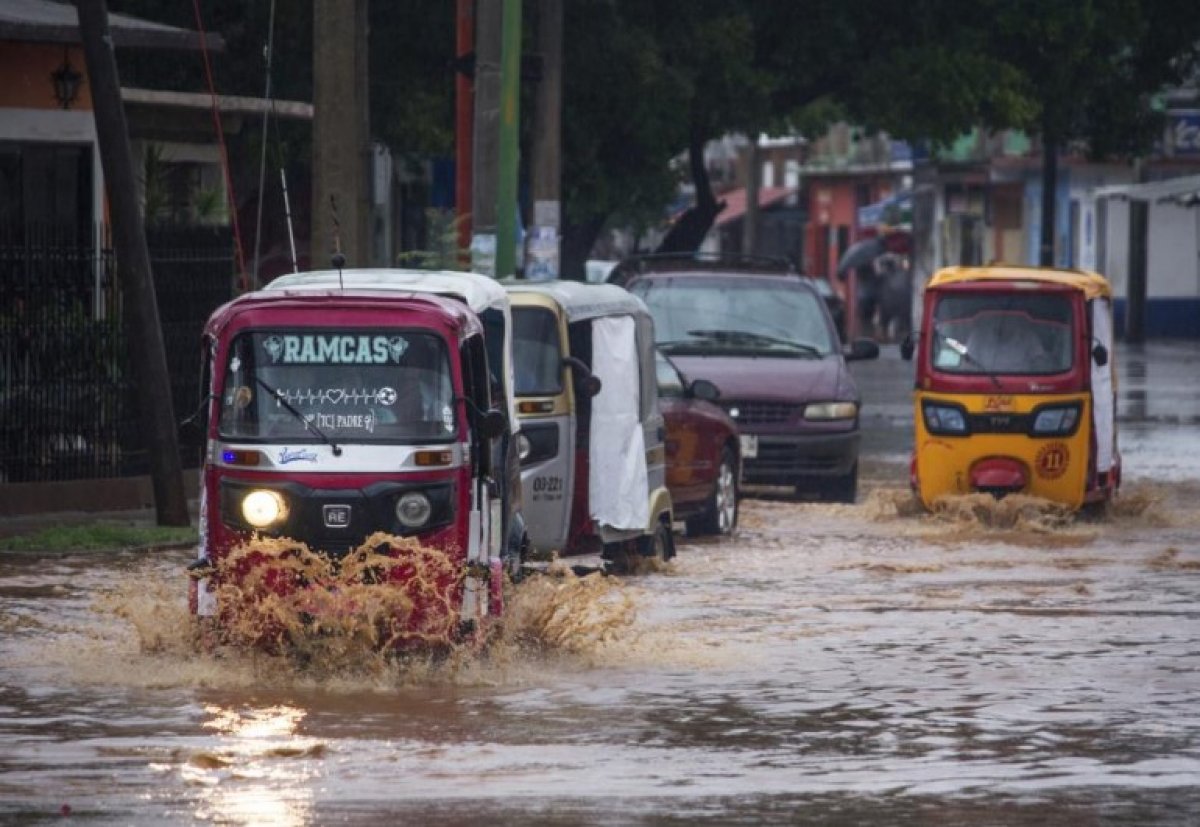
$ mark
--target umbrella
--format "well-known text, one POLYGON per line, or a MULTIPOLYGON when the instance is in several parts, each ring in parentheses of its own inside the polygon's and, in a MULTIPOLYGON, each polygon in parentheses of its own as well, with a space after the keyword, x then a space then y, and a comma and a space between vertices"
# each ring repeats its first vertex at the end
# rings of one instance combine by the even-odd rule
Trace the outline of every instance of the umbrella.
POLYGON ((886 253, 908 254, 911 250, 911 234, 905 231, 896 230, 880 235, 865 238, 850 245, 839 259, 837 271, 840 276, 852 269, 871 264, 877 258, 886 253))
POLYGON ((873 236, 856 242, 850 245, 842 255, 839 261, 837 269, 838 274, 842 275, 849 270, 866 265, 871 264, 875 259, 886 251, 884 240, 878 236, 873 236))

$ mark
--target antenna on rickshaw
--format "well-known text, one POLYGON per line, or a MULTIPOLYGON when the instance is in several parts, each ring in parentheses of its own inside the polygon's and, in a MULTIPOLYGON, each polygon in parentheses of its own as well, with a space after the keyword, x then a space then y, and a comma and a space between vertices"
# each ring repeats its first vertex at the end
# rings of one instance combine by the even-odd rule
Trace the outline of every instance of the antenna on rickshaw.
POLYGON ((340 233, 340 224, 338 218, 335 196, 331 193, 330 198, 331 215, 333 227, 333 233, 334 251, 331 257, 331 263, 338 270, 339 280, 339 288, 344 290, 343 276, 342 272, 346 259, 341 250, 340 233))

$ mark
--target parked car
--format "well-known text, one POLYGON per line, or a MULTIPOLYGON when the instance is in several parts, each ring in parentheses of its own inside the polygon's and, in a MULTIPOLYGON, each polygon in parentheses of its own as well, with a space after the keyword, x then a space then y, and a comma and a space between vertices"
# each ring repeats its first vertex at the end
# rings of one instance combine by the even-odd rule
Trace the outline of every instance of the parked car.
POLYGON ((878 344, 864 338, 843 349, 827 305, 808 281, 784 262, 772 269, 756 261, 745 267, 739 257, 716 263, 710 255, 699 261, 689 256, 649 256, 623 263, 626 287, 645 302, 654 318, 656 342, 688 378, 711 380, 721 391, 720 403, 738 424, 743 462, 743 482, 793 486, 797 494, 818 493, 830 500, 852 502, 857 497, 860 395, 846 361, 878 357, 878 344))
POLYGON ((730 535, 737 525, 741 457, 737 424, 724 409, 715 404, 720 392, 713 383, 704 379, 689 381, 664 354, 658 352, 655 357, 660 406, 666 423, 666 479, 677 519, 685 519, 689 537, 707 534, 730 535))

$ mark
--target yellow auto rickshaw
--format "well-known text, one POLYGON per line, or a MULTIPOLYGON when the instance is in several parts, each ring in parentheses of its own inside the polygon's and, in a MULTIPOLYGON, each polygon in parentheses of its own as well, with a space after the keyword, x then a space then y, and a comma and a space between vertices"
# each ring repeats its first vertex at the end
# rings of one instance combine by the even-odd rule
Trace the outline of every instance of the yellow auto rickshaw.
POLYGON ((927 508, 943 496, 983 491, 998 496, 1021 492, 1076 507, 1110 498, 1119 486, 1121 474, 1115 419, 1116 376, 1112 356, 1113 330, 1110 285, 1097 273, 1080 270, 997 265, 941 269, 926 286, 922 328, 900 346, 903 358, 916 356, 915 435, 910 482, 927 508))

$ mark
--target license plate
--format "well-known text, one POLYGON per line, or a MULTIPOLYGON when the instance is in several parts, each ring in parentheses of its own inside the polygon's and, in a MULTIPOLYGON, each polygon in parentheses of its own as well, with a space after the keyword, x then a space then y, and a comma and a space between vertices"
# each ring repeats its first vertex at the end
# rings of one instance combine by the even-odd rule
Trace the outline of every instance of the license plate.
POLYGON ((758 451, 758 437, 755 435, 740 435, 740 444, 742 457, 748 459, 757 457, 758 451))

